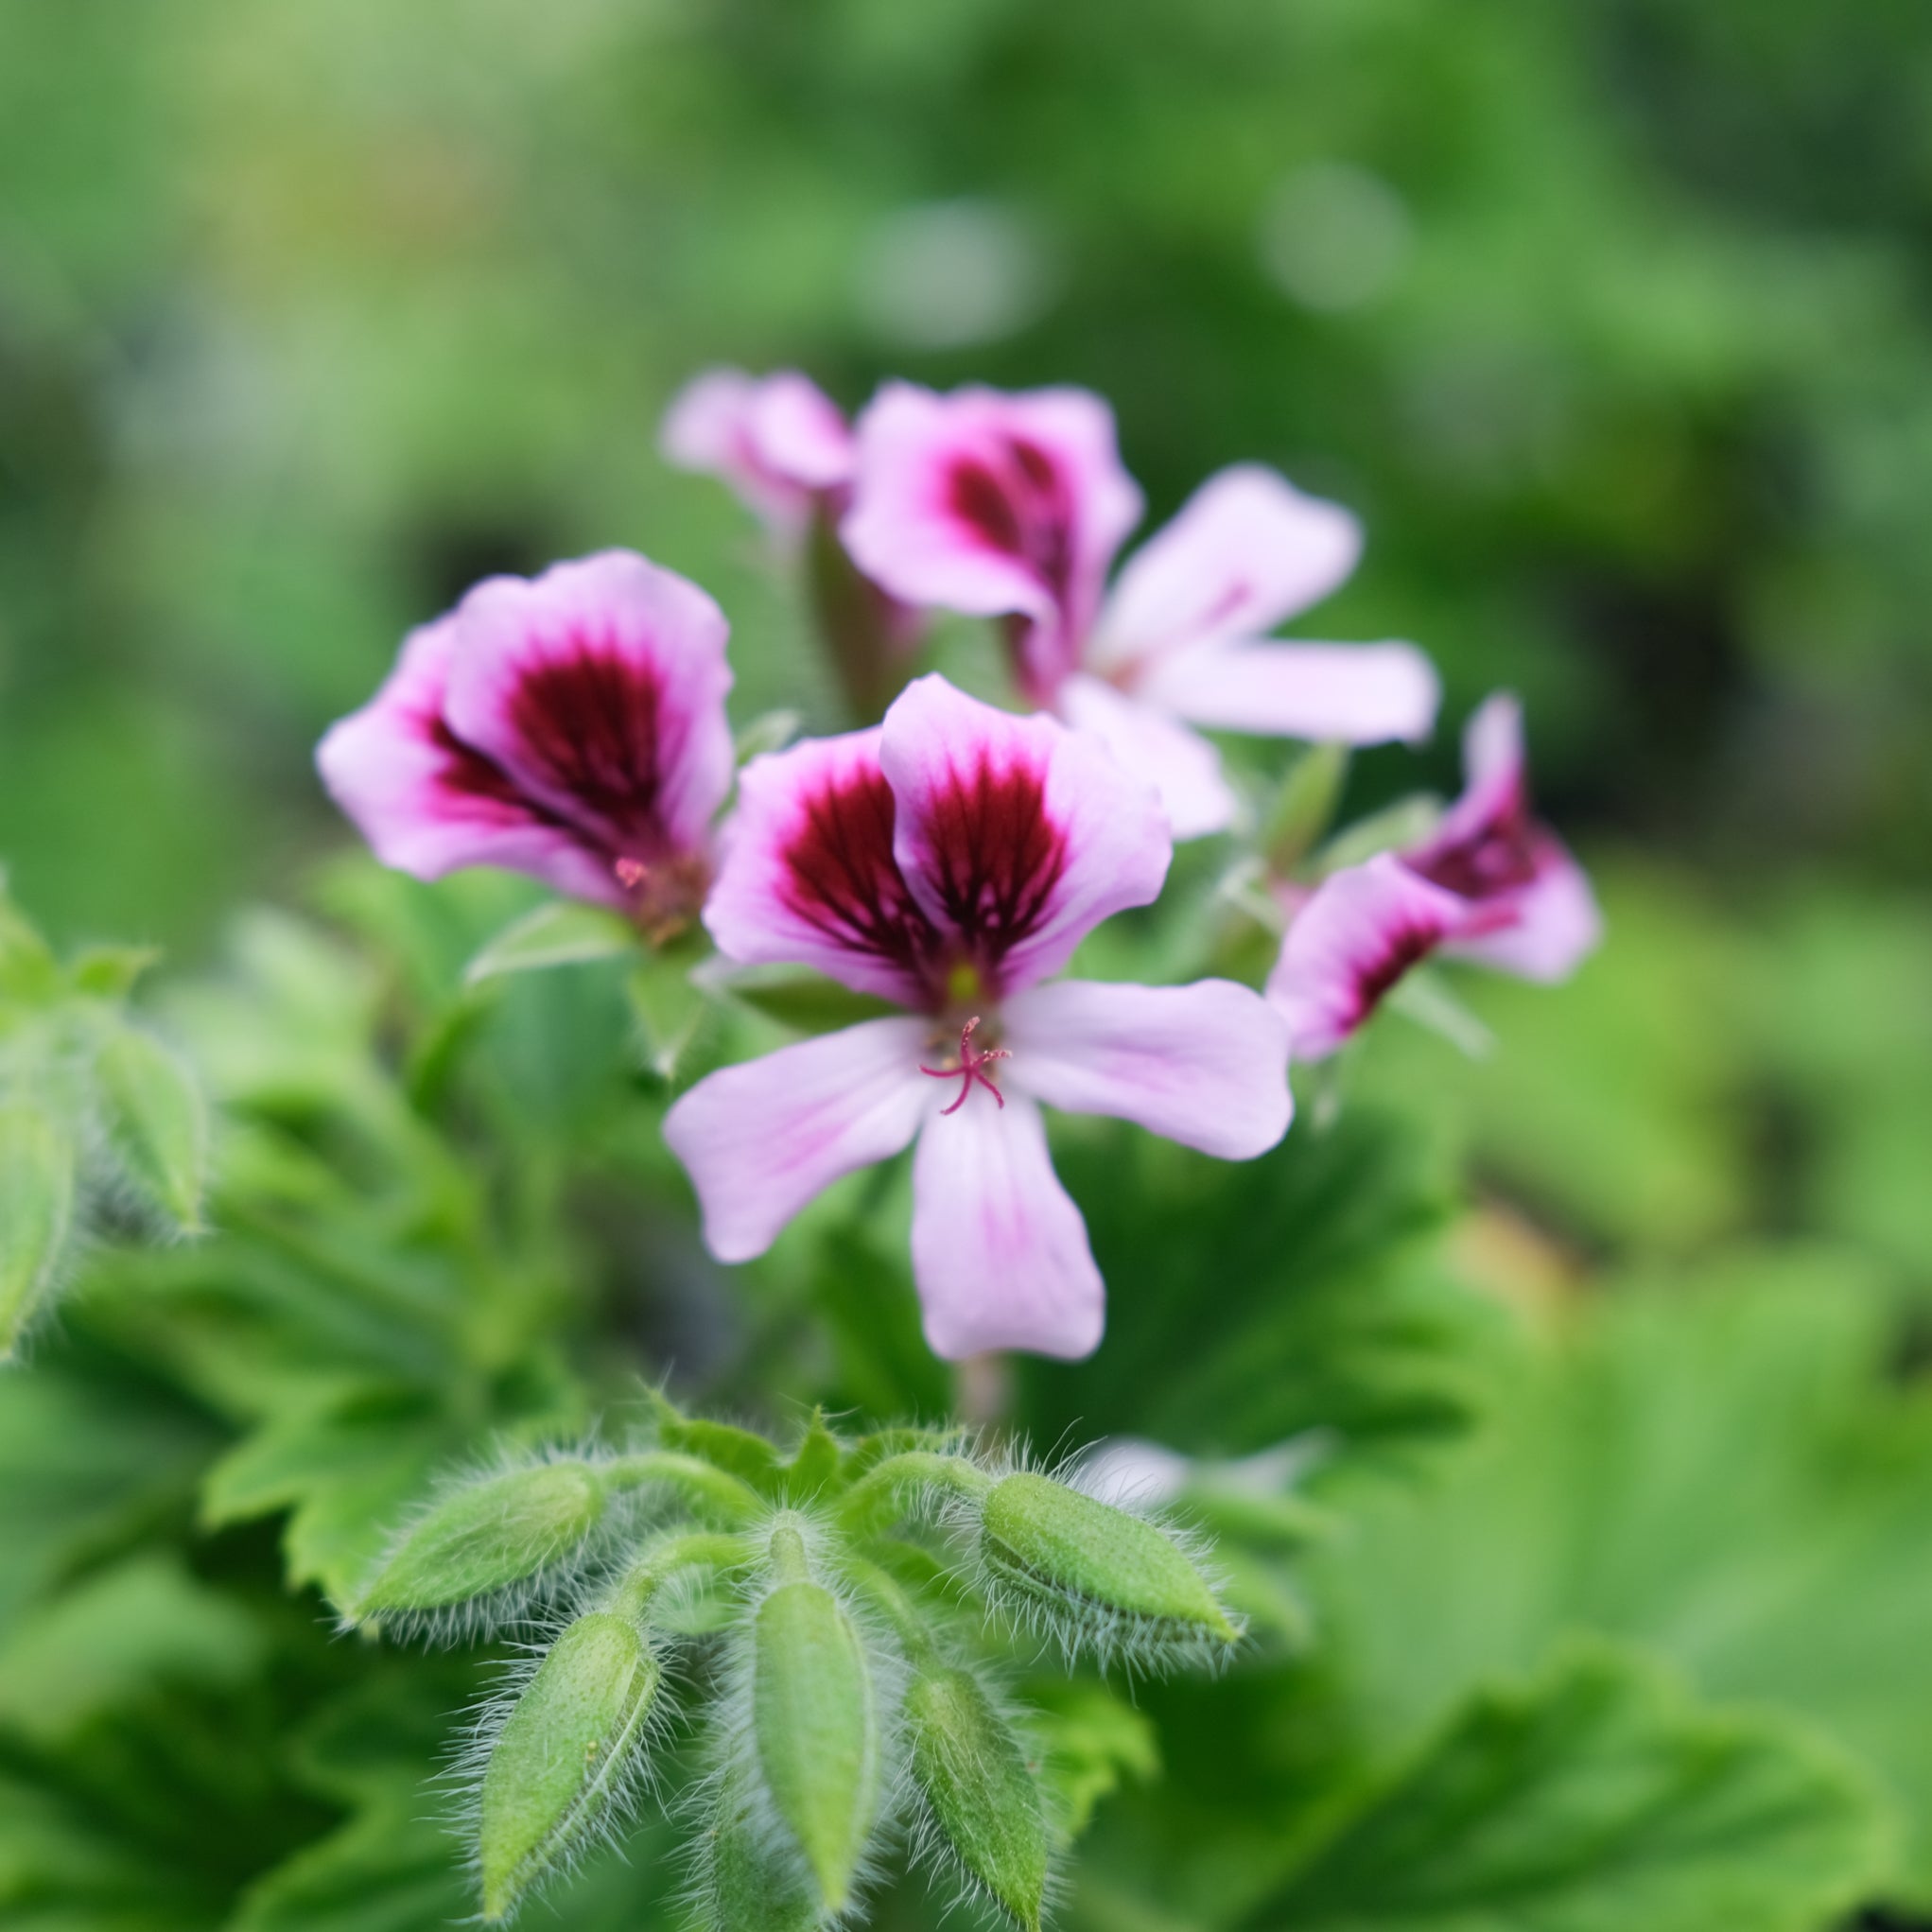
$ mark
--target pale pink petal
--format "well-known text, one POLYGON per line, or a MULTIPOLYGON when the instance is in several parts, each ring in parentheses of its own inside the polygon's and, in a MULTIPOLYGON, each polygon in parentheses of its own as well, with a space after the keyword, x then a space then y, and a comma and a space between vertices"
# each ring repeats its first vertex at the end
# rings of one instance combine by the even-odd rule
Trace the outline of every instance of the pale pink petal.
POLYGON ((1055 709, 1071 727, 1099 736, 1123 769, 1147 778, 1158 791, 1175 840, 1187 841, 1225 829, 1234 819, 1237 801, 1223 775, 1220 754, 1208 740, 1184 724, 1098 678, 1076 672, 1061 684, 1055 709))
POLYGON ((1465 901, 1417 876, 1393 855, 1384 854, 1327 878, 1296 915, 1265 990, 1267 998, 1288 1022, 1291 1056, 1297 1060, 1319 1058, 1334 1051, 1368 1018, 1385 993, 1413 966, 1467 926, 1472 911, 1465 901))
POLYGON ((809 519, 818 494, 849 482, 854 456, 850 431, 837 408, 804 375, 787 371, 761 378, 732 369, 716 369, 695 377, 672 401, 660 432, 660 447, 667 460, 679 467, 722 479, 757 513, 782 531, 796 532, 809 519))
POLYGON ((887 1018, 811 1039, 708 1075, 674 1104, 663 1123, 666 1142, 688 1172, 702 1207, 705 1244, 721 1262, 743 1262, 764 1252, 797 1212, 838 1178, 896 1155, 908 1145, 935 1104, 935 1084, 917 1070, 928 1028, 918 1019, 887 1018))
POLYGON ((1250 1159, 1278 1143, 1293 1115, 1287 1078, 1289 1032, 1283 1018, 1251 989, 1222 979, 1175 987, 1068 981, 1033 988, 1007 1001, 1001 1013, 1002 1041, 1013 1056, 1001 1070, 1005 1088, 1026 1092, 1067 1112, 1104 1114, 1134 1122, 1152 1132, 1225 1159, 1250 1159))
POLYGON ((1354 645, 1226 640, 1171 653, 1153 662, 1135 688, 1146 701, 1202 725, 1251 734, 1359 744, 1425 740, 1433 729, 1440 685, 1428 657, 1408 643, 1354 645))
POLYGON ((1112 555, 1140 515, 1141 496, 1119 461, 1111 412, 1099 397, 1070 388, 1009 394, 970 387, 944 396, 906 383, 886 384, 859 420, 856 481, 841 534, 861 570, 902 601, 988 616, 1016 615, 1033 620, 1020 646, 1020 671, 1036 702, 1044 702, 1071 665, 1094 617, 1112 555))
POLYGON ((1521 704, 1511 693, 1493 693, 1470 719, 1464 733, 1465 791, 1444 814, 1430 844, 1445 847, 1466 844, 1497 826, 1526 816, 1527 809, 1527 773, 1521 704))
POLYGON ((798 964, 812 966, 852 988, 918 1008, 930 1004, 931 968, 940 949, 940 936, 906 885, 894 852, 895 802, 879 763, 880 728, 808 741, 752 759, 740 775, 738 804, 722 835, 722 859, 703 918, 723 954, 745 964, 798 964))
POLYGON ((1588 877, 1564 846, 1549 833, 1539 832, 1533 843, 1535 880, 1501 899, 1481 902, 1498 912, 1506 907, 1510 920, 1492 931, 1447 943, 1445 953, 1537 982, 1553 983, 1567 979, 1602 940, 1603 919, 1588 877))
POLYGON ((1038 1109, 1018 1093, 1001 1108, 984 1089, 975 1089, 958 1114, 930 1119, 919 1140, 914 1165, 913 1265, 929 1344, 942 1358, 958 1359, 993 1349, 1015 1349, 1065 1360, 1090 1354, 1104 1332, 1105 1293, 1080 1212, 1054 1175, 1038 1109))
POLYGON ((571 896, 620 904, 621 893, 606 863, 535 803, 524 797, 502 768, 455 737, 444 722, 444 702, 459 629, 453 616, 414 631, 406 641, 394 671, 368 705, 333 725, 317 749, 317 764, 331 797, 360 829, 382 863, 426 879, 467 866, 490 865, 534 875, 571 896))
POLYGON ((1224 470, 1202 484, 1173 520, 1142 544, 1124 565, 1104 609, 1087 662, 1106 671, 1210 639, 1258 636, 1329 595, 1349 578, 1360 554, 1363 537, 1356 518, 1339 506, 1300 493, 1271 469, 1247 463, 1224 470))
POLYGON ((444 712, 451 729, 513 776, 521 790, 611 856, 649 861, 664 853, 698 850, 730 785, 734 754, 723 702, 733 680, 724 654, 729 627, 714 601, 694 583, 629 551, 609 551, 552 567, 535 580, 498 576, 471 590, 456 613, 458 638, 444 712))
POLYGON ((1090 929, 1117 911, 1152 902, 1161 891, 1173 844, 1158 796, 1148 783, 1122 769, 1102 742, 1044 715, 1018 718, 967 697, 935 673, 910 684, 885 715, 879 758, 896 805, 894 845, 899 868, 919 905, 995 998, 1010 994, 1059 969, 1090 929))

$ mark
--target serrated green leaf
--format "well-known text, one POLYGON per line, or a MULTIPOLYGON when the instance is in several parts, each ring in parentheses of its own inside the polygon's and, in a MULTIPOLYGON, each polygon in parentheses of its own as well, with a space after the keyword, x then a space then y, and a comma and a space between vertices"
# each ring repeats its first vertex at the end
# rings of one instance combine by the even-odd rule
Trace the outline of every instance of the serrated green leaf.
POLYGON ((618 914, 604 908, 560 899, 538 907, 516 920, 483 947, 469 962, 463 977, 472 986, 503 975, 624 957, 635 952, 640 943, 635 930, 618 914))
POLYGON ((174 1054, 142 1031, 116 1026, 100 1044, 93 1063, 99 1114, 107 1146, 121 1175, 145 1205, 183 1234, 198 1231, 207 1178, 208 1133, 205 1107, 192 1073, 174 1054))
POLYGON ((1593 1645, 1567 1655, 1527 1686, 1477 1691, 1410 1765, 1346 1815, 1282 1887, 1242 1922, 1247 1932, 1512 1932, 1532 1924, 1541 1932, 1709 1932, 1715 1926, 1750 1926, 1754 1932, 1812 1932, 1857 1901, 1885 1867, 1887 1825, 1881 1806, 1853 1768, 1798 1727, 1697 1707, 1641 1657, 1593 1645))

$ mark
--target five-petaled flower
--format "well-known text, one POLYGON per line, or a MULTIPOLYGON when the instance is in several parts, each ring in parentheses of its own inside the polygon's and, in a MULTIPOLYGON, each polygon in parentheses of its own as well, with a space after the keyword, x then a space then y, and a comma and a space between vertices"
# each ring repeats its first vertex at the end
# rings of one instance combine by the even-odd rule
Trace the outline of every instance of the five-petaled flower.
POLYGON ((705 922, 725 956, 743 963, 800 963, 905 1009, 710 1074, 670 1108, 665 1136, 695 1182, 711 1251, 730 1262, 762 1254, 795 1213, 838 1177, 896 1155, 915 1140, 912 1258, 931 1346, 949 1358, 1008 1346, 1068 1358, 1091 1351, 1102 1334, 1104 1292, 1081 1216, 1052 1168, 1038 1105, 1121 1117, 1223 1158, 1253 1157, 1277 1142, 1288 1126, 1287 1027, 1252 990, 1218 980, 1173 988, 1049 980, 1099 921, 1157 896, 1171 858, 1171 839, 1157 797, 1095 740, 1045 717, 1018 718, 972 700, 932 674, 909 686, 878 727, 762 757, 746 767, 705 922))
POLYGON ((317 751, 325 786, 385 863, 426 879, 479 863, 531 874, 569 896, 622 910, 652 938, 667 937, 695 916, 711 877, 711 822, 731 785, 734 752, 723 702, 732 681, 725 655, 728 624, 713 600, 691 583, 630 552, 610 551, 554 566, 534 580, 495 577, 475 586, 453 612, 410 634, 390 678, 367 706, 334 725, 317 751))
POLYGON ((1266 633, 1341 585, 1362 547, 1357 521, 1339 507, 1299 493, 1270 469, 1245 464, 1218 473, 1105 583, 1114 554, 1141 513, 1141 494, 1119 462, 1112 414, 1101 398, 1069 388, 1011 394, 969 387, 944 396, 905 383, 887 384, 859 420, 852 505, 842 527, 846 546, 866 575, 906 601, 1004 618, 1018 683, 1028 701, 1107 740, 1123 762, 1157 784, 1176 839, 1224 828, 1236 809, 1216 751, 1192 726, 1356 743, 1425 738, 1434 723, 1438 684, 1426 658, 1409 644, 1344 645, 1267 641, 1266 633))
POLYGON ((1554 982, 1569 975, 1599 941, 1602 921, 1588 879, 1558 836, 1531 816, 1519 706, 1512 697, 1499 693, 1478 709, 1465 734, 1466 789, 1425 841, 1330 876, 1296 913, 1266 991, 1290 1026, 1295 1058, 1307 1059, 1332 1053, 1366 1019, 1409 968, 1437 950, 1536 981, 1554 982))

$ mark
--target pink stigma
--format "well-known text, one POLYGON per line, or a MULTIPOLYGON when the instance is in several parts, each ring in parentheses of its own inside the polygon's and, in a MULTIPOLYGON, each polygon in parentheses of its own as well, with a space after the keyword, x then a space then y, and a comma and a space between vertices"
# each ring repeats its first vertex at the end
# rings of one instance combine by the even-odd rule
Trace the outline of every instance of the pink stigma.
POLYGON ((922 1065, 918 1070, 930 1076, 944 1079, 958 1078, 963 1082, 958 1097, 942 1111, 942 1117, 950 1116, 963 1106, 976 1082, 992 1094, 999 1107, 1003 1110, 1003 1098, 991 1077, 984 1070, 989 1063, 1010 1057, 1009 1052, 1002 1048, 981 1051, 972 1042, 973 1032, 980 1023, 980 1017, 976 1016, 966 1021, 961 1032, 958 1065, 952 1068, 935 1069, 922 1065))

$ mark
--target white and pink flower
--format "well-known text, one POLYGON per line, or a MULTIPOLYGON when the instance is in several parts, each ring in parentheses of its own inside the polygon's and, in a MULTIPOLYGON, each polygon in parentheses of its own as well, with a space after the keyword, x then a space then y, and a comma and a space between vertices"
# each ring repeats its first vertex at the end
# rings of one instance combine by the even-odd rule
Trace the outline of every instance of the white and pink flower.
POLYGON ((723 953, 738 962, 803 964, 905 1009, 709 1075, 670 1110, 666 1138, 694 1180, 711 1251, 728 1262, 760 1255, 802 1208, 840 1176, 895 1156, 915 1140, 912 1256, 930 1344, 949 1358, 1003 1347, 1077 1358, 1100 1341, 1105 1295, 1081 1216, 1052 1167, 1038 1105, 1116 1116, 1223 1158, 1252 1158, 1277 1142, 1288 1127, 1287 1028, 1256 993, 1225 981, 1167 988, 1050 980, 1098 922, 1158 896, 1172 853, 1160 803, 1099 743, 1045 717, 1017 718, 967 698, 932 674, 909 686, 879 727, 763 757, 747 766, 705 922, 723 953))
POLYGON ((662 426, 659 444, 666 459, 680 468, 720 478, 779 536, 797 537, 827 497, 843 498, 854 473, 855 447, 850 428, 837 406, 806 375, 790 370, 757 377, 737 369, 718 368, 695 376, 670 404, 662 426))
POLYGON ((657 936, 693 917, 711 876, 711 823, 731 784, 734 751, 726 716, 728 624, 713 600, 690 582, 631 552, 609 551, 554 566, 533 580, 496 576, 475 586, 454 611, 409 635, 392 674, 368 705, 330 728, 316 754, 325 786, 386 864, 427 879, 475 864, 531 874, 568 896, 618 908, 657 936))
POLYGON ((1565 979, 1599 942, 1603 924, 1589 880, 1561 841, 1531 815, 1519 704, 1501 693, 1488 700, 1471 720, 1465 737, 1466 789, 1424 842, 1337 872, 1322 882, 1296 913, 1265 992, 1289 1024, 1294 1057, 1310 1060, 1330 1054, 1359 1028, 1409 969, 1437 951, 1540 982, 1565 979))
POLYGON ((1006 618, 1016 676, 1028 701, 1102 737, 1158 788, 1175 838, 1196 837, 1227 826, 1236 807, 1215 750, 1194 726, 1362 744, 1428 736, 1439 698, 1428 659, 1409 644, 1343 645, 1271 641, 1267 634, 1343 583, 1362 548, 1356 519, 1255 464, 1216 475, 1106 583, 1115 553, 1142 513, 1141 494, 1120 463, 1111 411, 1099 397, 1070 388, 1010 394, 971 387, 946 395, 896 382, 886 386, 859 420, 851 507, 842 526, 846 548, 868 577, 905 601, 1006 618))

